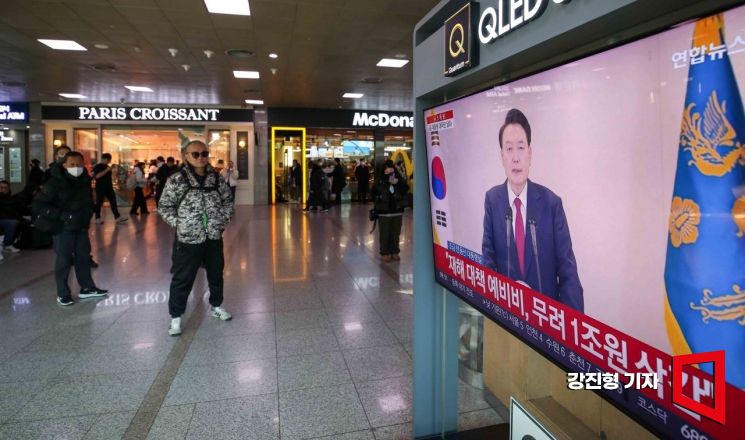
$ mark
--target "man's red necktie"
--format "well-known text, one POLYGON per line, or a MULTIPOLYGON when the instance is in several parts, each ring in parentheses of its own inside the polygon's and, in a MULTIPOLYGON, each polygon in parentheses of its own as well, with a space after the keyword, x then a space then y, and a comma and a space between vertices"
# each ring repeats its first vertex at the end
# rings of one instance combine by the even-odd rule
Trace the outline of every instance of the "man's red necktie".
POLYGON ((525 274, 525 263, 524 259, 525 249, 525 228, 521 208, 521 201, 519 198, 515 198, 514 204, 515 204, 516 217, 515 224, 515 240, 518 258, 520 273, 523 277, 525 274))

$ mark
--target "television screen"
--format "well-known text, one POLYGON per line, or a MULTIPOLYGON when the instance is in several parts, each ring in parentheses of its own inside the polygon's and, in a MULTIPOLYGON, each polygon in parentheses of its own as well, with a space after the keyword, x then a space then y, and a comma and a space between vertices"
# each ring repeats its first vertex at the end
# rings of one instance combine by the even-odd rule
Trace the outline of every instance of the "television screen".
POLYGON ((601 394, 657 432, 677 439, 693 429, 710 438, 724 438, 743 422, 745 390, 745 113, 740 89, 745 87, 745 7, 741 7, 679 26, 650 37, 425 110, 436 280, 572 373, 585 373, 584 379, 613 377, 619 387, 599 386, 601 394), (709 352, 700 369, 674 366, 702 361, 678 356, 709 352), (642 377, 660 382, 656 388, 628 381, 642 377))
POLYGON ((342 146, 343 144, 343 150, 345 155, 350 156, 368 156, 373 147, 373 141, 355 140, 344 140, 342 146))

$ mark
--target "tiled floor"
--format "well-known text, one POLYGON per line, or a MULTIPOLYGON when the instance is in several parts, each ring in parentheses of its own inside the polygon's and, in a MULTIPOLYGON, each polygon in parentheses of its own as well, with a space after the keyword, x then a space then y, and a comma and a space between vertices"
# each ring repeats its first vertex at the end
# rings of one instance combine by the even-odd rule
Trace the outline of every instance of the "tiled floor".
MULTIPOLYGON (((23 251, 0 264, 0 439, 40 438, 95 439, 143 438, 154 439, 403 439, 411 437, 412 405, 411 377, 412 279, 410 215, 405 216, 401 262, 380 264, 376 256, 377 236, 369 234, 366 207, 354 205, 337 207, 327 214, 303 215, 296 205, 271 207, 240 207, 226 234, 225 307, 235 316, 231 322, 220 322, 207 315, 205 276, 199 275, 184 320, 186 333, 177 339, 167 336, 167 307, 172 231, 155 215, 132 219, 127 224, 115 226, 109 216, 105 225, 90 228, 94 253, 101 266, 93 275, 99 285, 112 291, 106 300, 83 300, 64 310, 55 304, 51 251, 23 251)), ((461 429, 499 422, 498 415, 468 386, 461 384, 461 399, 469 400, 459 421, 461 429)))

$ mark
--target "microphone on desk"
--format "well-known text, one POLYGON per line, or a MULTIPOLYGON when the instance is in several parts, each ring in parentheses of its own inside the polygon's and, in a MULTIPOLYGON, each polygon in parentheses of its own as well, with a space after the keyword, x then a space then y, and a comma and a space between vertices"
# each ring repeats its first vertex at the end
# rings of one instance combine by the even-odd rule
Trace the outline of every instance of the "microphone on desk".
POLYGON ((509 205, 506 210, 505 219, 506 235, 507 239, 506 243, 507 257, 507 271, 506 276, 510 278, 510 258, 512 242, 512 222, 513 218, 512 209, 509 205))
POLYGON ((540 265, 539 261, 540 261, 538 253, 536 227, 536 220, 531 217, 528 220, 530 231, 533 251, 536 264, 539 292, 543 293, 541 277, 540 265))

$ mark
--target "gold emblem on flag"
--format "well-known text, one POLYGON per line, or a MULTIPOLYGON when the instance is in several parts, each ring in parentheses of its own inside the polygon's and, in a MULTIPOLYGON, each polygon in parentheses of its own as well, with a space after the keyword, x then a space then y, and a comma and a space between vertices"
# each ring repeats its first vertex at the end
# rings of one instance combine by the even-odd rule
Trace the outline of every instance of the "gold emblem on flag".
POLYGON ((740 326, 745 326, 745 291, 740 286, 736 284, 732 287, 734 294, 712 297, 712 291, 708 289, 703 290, 704 296, 699 305, 690 302, 690 308, 700 312, 702 317, 702 321, 706 324, 711 320, 720 321, 736 321, 740 326))
POLYGON ((745 196, 741 196, 740 198, 736 200, 733 206, 732 211, 732 217, 734 222, 738 228, 737 237, 742 238, 745 234, 745 196))
POLYGON ((681 131, 681 145, 683 150, 691 152, 692 160, 688 161, 689 166, 695 165, 702 174, 709 176, 720 177, 731 171, 738 161, 745 166, 745 146, 741 143, 735 143, 736 132, 726 116, 726 101, 719 102, 716 91, 713 91, 707 102, 703 116, 694 110, 696 104, 692 103, 688 105, 684 113, 681 131))
POLYGON ((698 225, 700 222, 700 208, 692 199, 683 199, 677 196, 673 198, 669 220, 669 228, 671 243, 676 249, 683 244, 690 244, 695 243, 698 237, 698 225))

